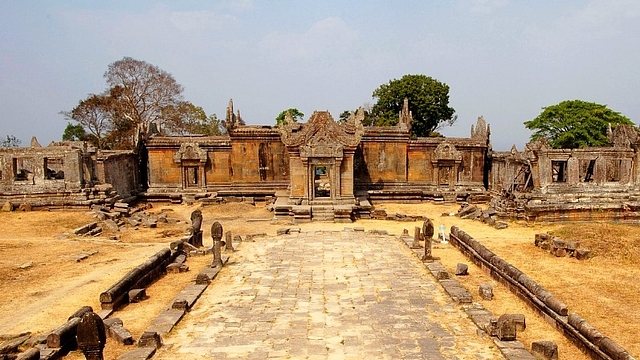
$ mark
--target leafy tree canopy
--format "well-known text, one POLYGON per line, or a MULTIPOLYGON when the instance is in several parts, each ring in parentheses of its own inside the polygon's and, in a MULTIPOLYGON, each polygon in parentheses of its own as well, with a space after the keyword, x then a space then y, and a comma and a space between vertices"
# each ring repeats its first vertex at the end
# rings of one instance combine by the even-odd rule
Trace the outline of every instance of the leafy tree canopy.
MULTIPOLYGON (((369 126, 373 125, 374 120, 371 115, 371 109, 370 105, 369 107, 364 106, 363 108, 364 114, 364 118, 362 122, 364 126, 369 126)), ((341 113, 339 117, 339 122, 345 122, 348 120, 352 113, 354 113, 358 111, 358 109, 354 110, 355 111, 346 110, 341 113)))
POLYGON ((545 108, 535 119, 524 122, 526 128, 533 131, 531 141, 543 138, 547 140, 552 148, 578 148, 604 146, 609 144, 607 134, 608 124, 614 127, 619 124, 634 125, 630 119, 608 108, 604 105, 578 100, 568 100, 545 108))
POLYGON ((7 135, 5 139, 0 139, 0 147, 19 147, 21 143, 21 140, 17 138, 13 135, 7 135))
POLYGON ((301 112, 296 108, 289 108, 289 109, 282 111, 276 118, 276 125, 280 125, 284 123, 287 112, 290 114, 294 122, 296 122, 300 121, 304 119, 304 114, 301 112))
POLYGON ((371 124, 377 126, 396 125, 398 121, 398 115, 402 109, 404 99, 408 98, 409 106, 413 118, 412 131, 413 136, 424 137, 429 136, 429 134, 445 125, 451 125, 456 121, 455 110, 449 106, 449 86, 425 75, 406 75, 399 79, 392 80, 387 84, 383 84, 373 92, 373 98, 377 100, 372 109, 371 114, 373 119, 371 124))
POLYGON ((176 106, 168 107, 163 110, 163 120, 165 128, 170 134, 183 135, 197 134, 204 135, 221 135, 222 131, 222 124, 215 114, 208 116, 202 108, 186 101, 182 101, 176 106))
MULTIPOLYGON (((220 123, 215 115, 208 117, 201 108, 182 100, 183 87, 169 73, 149 63, 128 57, 123 58, 109 65, 104 75, 108 87, 102 94, 91 94, 85 99, 81 100, 73 110, 62 112, 66 119, 75 121, 87 134, 86 138, 100 148, 131 149, 135 147, 140 139, 144 139, 148 134, 152 123, 164 126, 172 133, 181 134, 193 133, 214 135, 220 133, 220 123)), ((67 135, 73 137, 75 129, 67 127, 69 131, 67 135)))
POLYGON ((75 125, 67 122, 67 125, 62 136, 62 141, 85 141, 89 140, 89 134, 87 134, 83 126, 79 124, 75 125))

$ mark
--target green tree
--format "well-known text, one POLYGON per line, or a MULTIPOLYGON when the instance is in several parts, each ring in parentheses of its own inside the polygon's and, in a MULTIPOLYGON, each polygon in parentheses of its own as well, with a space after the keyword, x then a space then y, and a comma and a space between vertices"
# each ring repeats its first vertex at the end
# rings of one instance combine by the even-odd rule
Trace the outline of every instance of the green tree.
POLYGON ((294 122, 297 122, 303 120, 304 116, 305 115, 296 108, 289 108, 289 109, 282 111, 276 118, 276 125, 280 125, 284 122, 287 112, 290 112, 289 113, 293 119, 294 122))
POLYGON ((17 138, 13 135, 7 135, 5 139, 1 139, 0 142, 0 147, 19 147, 21 143, 21 140, 17 138))
POLYGON ((524 122, 526 128, 533 131, 531 141, 543 138, 548 140, 549 144, 552 148, 581 148, 593 146, 604 146, 609 144, 607 134, 608 124, 614 127, 619 124, 634 125, 632 121, 619 113, 607 108, 607 106, 580 100, 567 100, 555 105, 544 107, 542 112, 535 119, 524 122))
POLYGON ((381 126, 396 125, 398 121, 398 115, 402 109, 405 97, 409 102, 409 109, 413 116, 412 135, 420 137, 425 137, 445 125, 452 125, 456 120, 455 110, 449 106, 449 86, 425 75, 406 75, 399 79, 392 80, 387 84, 383 84, 373 92, 373 98, 377 100, 372 109, 372 125, 381 126))
POLYGON ((87 140, 87 134, 83 126, 79 124, 74 125, 69 122, 65 128, 62 138, 63 141, 82 141, 87 140))
MULTIPOLYGON (((374 120, 371 115, 370 111, 365 108, 363 108, 364 112, 364 118, 362 122, 364 126, 369 126, 373 125, 374 120)), ((353 112, 354 113, 358 111, 358 109, 357 109, 353 111, 347 110, 344 111, 340 114, 338 122, 346 122, 353 112)))
POLYGON ((182 101, 176 106, 171 106, 163 109, 163 122, 166 128, 171 134, 184 135, 221 135, 221 123, 215 114, 208 116, 202 108, 187 101, 182 101))

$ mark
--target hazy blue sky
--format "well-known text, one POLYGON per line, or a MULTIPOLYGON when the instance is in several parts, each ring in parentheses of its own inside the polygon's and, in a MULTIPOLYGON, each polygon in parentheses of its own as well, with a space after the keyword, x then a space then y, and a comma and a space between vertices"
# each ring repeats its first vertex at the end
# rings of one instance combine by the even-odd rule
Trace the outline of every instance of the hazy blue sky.
POLYGON ((531 134, 522 123, 537 116, 543 107, 573 98, 605 104, 636 122, 640 122, 640 0, 552 0, 330 1, 271 1, 249 0, 206 1, 61 1, 3 0, 0 5, 0 137, 15 135, 26 145, 34 134, 43 145, 60 138, 67 121, 58 112, 71 109, 90 93, 101 93, 106 87, 103 75, 109 64, 126 56, 151 63, 172 74, 185 89, 185 99, 223 118, 230 97, 247 123, 272 125, 279 112, 292 106, 300 109, 307 119, 314 110, 328 110, 337 118, 340 112, 373 102, 371 94, 379 85, 407 74, 424 74, 450 85, 450 104, 459 116, 456 125, 442 130, 446 136, 467 137, 478 116, 483 115, 491 126, 494 149, 507 150, 514 144, 521 150, 531 134))

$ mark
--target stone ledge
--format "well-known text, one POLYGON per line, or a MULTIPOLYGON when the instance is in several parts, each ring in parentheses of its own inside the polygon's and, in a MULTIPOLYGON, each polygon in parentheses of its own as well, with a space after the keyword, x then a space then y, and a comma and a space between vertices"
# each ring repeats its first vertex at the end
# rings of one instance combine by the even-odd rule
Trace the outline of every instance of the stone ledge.
POLYGON ((118 357, 118 360, 147 360, 153 357, 156 351, 156 347, 141 347, 134 350, 125 353, 118 357))

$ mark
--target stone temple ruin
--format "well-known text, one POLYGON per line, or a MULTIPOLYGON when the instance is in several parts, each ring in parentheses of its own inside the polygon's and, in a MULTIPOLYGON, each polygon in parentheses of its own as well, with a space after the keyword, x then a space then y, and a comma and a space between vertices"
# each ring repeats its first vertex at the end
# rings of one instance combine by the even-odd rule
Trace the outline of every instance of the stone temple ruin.
POLYGON ((200 200, 205 203, 232 201, 266 201, 279 217, 290 217, 297 221, 319 220, 347 221, 370 216, 372 204, 385 201, 408 202, 489 202, 499 218, 517 218, 532 221, 572 221, 609 219, 632 221, 639 217, 640 176, 639 135, 632 127, 620 126, 609 133, 612 146, 581 149, 552 149, 543 141, 529 142, 521 153, 515 147, 509 152, 492 151, 490 140, 490 128, 481 116, 473 127, 469 138, 411 138, 412 117, 406 100, 396 126, 363 126, 364 113, 361 109, 342 122, 337 122, 327 111, 315 111, 306 123, 296 123, 289 115, 280 126, 245 126, 234 120, 233 102, 227 110, 228 133, 222 136, 163 136, 151 134, 138 151, 101 151, 81 142, 58 142, 42 148, 35 142, 27 148, 0 148, 0 202, 10 209, 85 207, 95 204, 112 204, 119 200, 171 201, 176 202, 200 200))
POLYGON ((630 126, 621 125, 609 131, 610 147, 596 147, 580 149, 551 149, 545 141, 537 141, 526 144, 524 152, 519 152, 514 148, 509 152, 493 152, 491 156, 491 190, 495 195, 490 203, 501 217, 525 219, 531 221, 574 221, 607 220, 630 221, 638 220, 640 207, 639 171, 640 159, 638 151, 640 142, 637 130, 630 126))
POLYGON ((152 137, 146 144, 149 162, 149 185, 140 197, 150 200, 166 200, 201 199, 205 202, 236 199, 271 200, 277 217, 291 216, 300 221, 312 219, 343 221, 350 221, 356 217, 369 217, 372 201, 447 201, 488 200, 486 166, 489 150, 489 128, 481 117, 470 138, 411 138, 410 132, 412 120, 407 102, 399 115, 398 125, 385 127, 366 127, 362 125, 363 114, 361 110, 353 114, 345 122, 336 122, 327 111, 316 111, 305 124, 295 123, 289 116, 281 126, 239 126, 232 128, 226 136, 202 137, 152 137))

